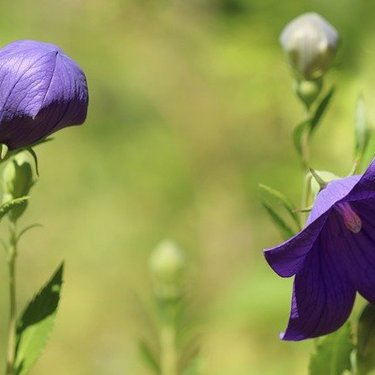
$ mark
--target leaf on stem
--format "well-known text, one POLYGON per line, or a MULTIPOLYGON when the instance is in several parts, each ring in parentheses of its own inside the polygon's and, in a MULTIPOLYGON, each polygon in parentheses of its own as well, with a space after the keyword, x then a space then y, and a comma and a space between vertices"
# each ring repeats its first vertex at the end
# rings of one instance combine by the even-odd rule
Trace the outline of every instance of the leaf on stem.
POLYGON ((355 114, 355 154, 356 158, 361 159, 366 150, 369 142, 370 134, 370 129, 367 117, 366 107, 362 95, 358 97, 355 114))
POLYGON ((21 230, 17 236, 17 243, 23 236, 23 235, 32 229, 39 227, 43 227, 43 225, 42 224, 34 223, 36 224, 32 224, 28 226, 21 230))
POLYGON ((282 237, 286 240, 293 236, 295 233, 279 214, 270 206, 266 203, 262 201, 262 204, 268 213, 274 223, 279 230, 282 237))
MULTIPOLYGON (((276 202, 282 206, 289 214, 292 219, 296 225, 298 229, 301 229, 301 226, 300 219, 297 213, 296 208, 294 205, 285 195, 278 191, 266 185, 260 183, 259 188, 264 198, 270 197, 276 200, 276 202)), ((268 199, 264 199, 265 202, 268 199)))
POLYGON ((299 155, 301 156, 303 152, 302 140, 305 132, 309 128, 310 122, 310 120, 305 120, 296 126, 293 132, 293 142, 296 149, 299 155))
POLYGON ((352 341, 351 329, 350 324, 346 324, 339 330, 325 337, 318 345, 316 351, 311 357, 309 367, 309 375, 342 375, 343 371, 351 369, 351 354, 354 349, 354 345, 352 341))
POLYGON ((335 87, 332 87, 328 92, 323 98, 317 107, 310 121, 310 125, 309 134, 310 135, 315 131, 321 120, 329 105, 335 91, 335 87))
POLYGON ((17 331, 15 361, 15 367, 16 375, 23 375, 27 374, 36 361, 40 356, 47 342, 53 327, 58 307, 63 279, 63 270, 64 266, 63 262, 58 268, 51 278, 28 305, 17 322, 17 331))
POLYGON ((372 304, 368 304, 361 313, 358 324, 357 343, 357 363, 358 369, 360 374, 366 374, 375 369, 375 354, 374 350, 375 342, 375 306, 372 304))
POLYGON ((154 353, 147 343, 145 341, 141 340, 139 343, 139 349, 141 356, 143 360, 148 366, 149 368, 157 374, 160 374, 160 367, 158 362, 154 353))
POLYGON ((319 103, 314 113, 305 120, 298 124, 295 128, 293 132, 293 142, 296 149, 299 155, 303 155, 303 140, 306 131, 309 139, 313 133, 317 128, 321 120, 329 105, 334 93, 335 89, 336 88, 332 87, 319 103))
POLYGON ((18 198, 8 201, 4 203, 0 206, 0 220, 8 213, 14 208, 25 204, 28 200, 31 197, 27 196, 23 196, 23 197, 18 198))

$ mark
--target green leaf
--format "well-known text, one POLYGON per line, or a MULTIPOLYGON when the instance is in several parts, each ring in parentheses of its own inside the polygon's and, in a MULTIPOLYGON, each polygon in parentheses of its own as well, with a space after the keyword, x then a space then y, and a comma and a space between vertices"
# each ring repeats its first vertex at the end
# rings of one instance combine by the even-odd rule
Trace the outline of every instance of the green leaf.
POLYGON ((24 234, 25 234, 32 229, 39 227, 44 227, 40 224, 37 223, 30 225, 21 230, 17 236, 17 242, 22 238, 24 234))
POLYGON ((370 133, 365 104, 362 96, 359 96, 356 107, 355 122, 355 155, 358 157, 362 157, 367 147, 369 141, 370 133))
POLYGON ((294 222, 297 225, 298 229, 301 229, 301 225, 299 217, 296 211, 296 208, 292 202, 284 195, 280 192, 268 186, 261 184, 260 183, 259 187, 262 193, 264 193, 268 196, 272 197, 287 211, 294 222))
POLYGON ((14 208, 26 204, 26 203, 30 197, 28 196, 25 196, 18 198, 8 201, 4 203, 0 206, 0 220, 8 213, 14 208))
POLYGON ((304 132, 308 130, 310 124, 310 120, 305 120, 297 125, 294 130, 293 133, 293 142, 296 149, 299 155, 302 155, 302 141, 304 134, 304 132))
POLYGON ((293 132, 293 142, 296 149, 299 155, 302 155, 303 149, 302 143, 304 135, 307 130, 309 138, 316 129, 320 122, 331 100, 334 93, 335 89, 336 88, 332 87, 320 102, 312 116, 298 124, 295 128, 293 132))
POLYGON ((350 357, 354 347, 352 341, 350 324, 346 324, 337 331, 327 336, 318 344, 316 352, 312 355, 309 366, 309 375, 342 375, 343 371, 351 369, 351 361, 350 357))
POLYGON ((288 239, 294 235, 295 233, 289 226, 279 214, 277 214, 275 210, 265 202, 262 202, 262 204, 268 213, 272 220, 279 230, 281 235, 282 235, 283 239, 288 239))
POLYGON ((143 341, 139 341, 139 349, 141 356, 143 360, 148 366, 151 370, 157 374, 160 374, 160 367, 156 358, 153 352, 147 343, 143 341))
POLYGON ((329 105, 334 93, 335 89, 333 86, 323 98, 321 102, 319 104, 310 121, 309 131, 309 135, 310 135, 315 131, 321 120, 329 105))
POLYGON ((375 369, 375 354, 374 350, 375 344, 375 306, 371 304, 368 304, 361 313, 358 324, 357 343, 357 365, 360 375, 368 374, 370 371, 375 369))
POLYGON ((63 262, 48 282, 38 293, 28 305, 21 316, 17 323, 17 343, 16 348, 15 371, 16 375, 23 375, 27 374, 33 365, 40 356, 47 342, 53 328, 60 297, 63 278, 63 262))

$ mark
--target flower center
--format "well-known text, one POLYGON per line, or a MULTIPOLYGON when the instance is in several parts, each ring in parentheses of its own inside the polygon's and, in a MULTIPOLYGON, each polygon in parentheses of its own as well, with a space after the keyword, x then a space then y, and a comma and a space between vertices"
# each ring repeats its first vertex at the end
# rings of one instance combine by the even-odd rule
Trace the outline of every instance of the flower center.
POLYGON ((342 217, 345 225, 347 229, 354 233, 359 233, 362 227, 362 222, 360 218, 356 212, 352 209, 351 205, 347 202, 343 202, 336 205, 336 208, 342 217))

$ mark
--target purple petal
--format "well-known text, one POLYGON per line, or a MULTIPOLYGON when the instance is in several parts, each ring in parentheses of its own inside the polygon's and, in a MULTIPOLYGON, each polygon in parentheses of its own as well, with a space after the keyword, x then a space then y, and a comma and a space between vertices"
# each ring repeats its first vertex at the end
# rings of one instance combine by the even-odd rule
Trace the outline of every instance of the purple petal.
POLYGON ((324 229, 315 243, 313 248, 307 256, 303 267, 297 274, 295 278, 292 302, 291 312, 287 329, 282 336, 283 340, 299 341, 304 339, 316 337, 327 334, 336 330, 346 321, 349 316, 353 306, 355 297, 355 289, 339 259, 340 253, 343 249, 336 247, 335 237, 332 236, 331 227, 336 231, 338 225, 336 216, 330 215, 328 221, 330 222, 324 229))
POLYGON ((375 158, 373 160, 358 182, 347 197, 347 200, 353 201, 357 200, 373 198, 375 197, 375 158))
POLYGON ((334 204, 347 196, 360 180, 360 176, 350 176, 348 177, 331 181, 317 196, 312 210, 307 220, 306 225, 308 225, 329 210, 334 204))
POLYGON ((345 266, 348 272, 349 276, 353 281, 354 287, 369 301, 375 304, 375 198, 364 201, 358 201, 350 203, 361 219, 362 223, 362 230, 357 234, 346 231, 344 235, 340 237, 340 241, 344 242, 345 249, 342 255, 346 262, 345 266))
POLYGON ((306 256, 309 252, 323 227, 328 214, 327 213, 316 220, 296 235, 287 241, 273 248, 264 251, 264 256, 269 264, 276 273, 282 277, 290 277, 297 273, 301 268, 306 256))

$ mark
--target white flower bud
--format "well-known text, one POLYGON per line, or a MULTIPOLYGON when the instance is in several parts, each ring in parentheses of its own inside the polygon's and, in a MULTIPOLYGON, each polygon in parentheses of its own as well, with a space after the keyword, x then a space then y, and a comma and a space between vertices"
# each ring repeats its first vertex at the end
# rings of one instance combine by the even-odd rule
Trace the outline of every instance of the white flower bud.
POLYGON ((281 45, 289 60, 291 66, 297 75, 304 79, 309 80, 315 79, 321 77, 329 68, 335 56, 339 41, 339 35, 335 28, 319 15, 315 13, 306 13, 292 20, 283 30, 280 39, 281 45))

